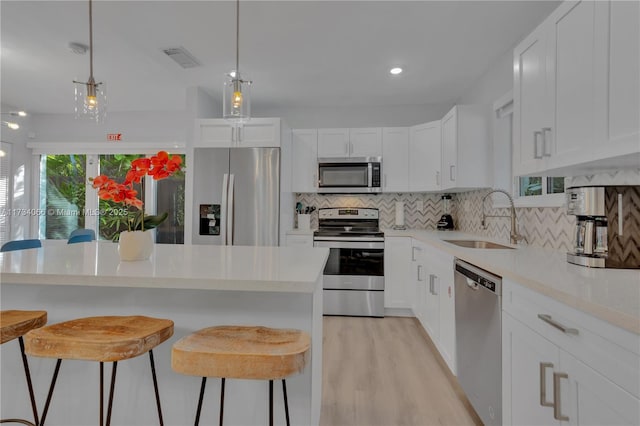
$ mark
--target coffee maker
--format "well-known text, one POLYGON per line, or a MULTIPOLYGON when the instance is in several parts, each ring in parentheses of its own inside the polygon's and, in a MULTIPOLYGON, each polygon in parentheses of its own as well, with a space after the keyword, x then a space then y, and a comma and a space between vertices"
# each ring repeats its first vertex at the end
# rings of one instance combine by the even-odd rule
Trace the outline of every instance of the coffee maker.
POLYGON ((576 224, 572 251, 567 254, 567 262, 589 267, 606 268, 640 269, 640 186, 590 186, 567 188, 567 213, 576 216, 576 224))
POLYGON ((450 213, 450 203, 452 198, 451 195, 444 195, 441 197, 443 204, 443 214, 437 224, 437 230, 453 230, 454 226, 453 219, 450 213))

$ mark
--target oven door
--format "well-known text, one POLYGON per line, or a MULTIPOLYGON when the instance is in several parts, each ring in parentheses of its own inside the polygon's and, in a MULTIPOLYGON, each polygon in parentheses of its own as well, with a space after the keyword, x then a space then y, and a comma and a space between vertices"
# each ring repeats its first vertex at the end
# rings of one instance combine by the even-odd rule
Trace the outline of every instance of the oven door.
POLYGON ((330 248, 330 253, 324 271, 324 289, 349 290, 384 290, 384 242, 376 241, 315 241, 313 246, 330 248))

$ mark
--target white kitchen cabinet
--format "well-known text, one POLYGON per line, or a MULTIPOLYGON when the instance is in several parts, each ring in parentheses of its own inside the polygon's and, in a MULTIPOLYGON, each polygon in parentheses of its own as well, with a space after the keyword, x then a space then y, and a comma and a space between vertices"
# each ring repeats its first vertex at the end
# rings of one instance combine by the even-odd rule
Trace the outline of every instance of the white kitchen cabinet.
POLYGON ((425 260, 426 244, 412 238, 411 263, 411 274, 409 295, 411 298, 411 307, 414 315, 420 322, 422 324, 424 320, 424 312, 426 300, 426 291, 428 285, 425 270, 425 260))
POLYGON ((512 164, 514 177, 536 172, 544 169, 545 158, 543 154, 543 128, 547 133, 551 131, 550 96, 550 90, 547 86, 551 67, 547 65, 547 23, 544 22, 518 45, 514 51, 514 109, 513 132, 513 157, 512 164))
POLYGON ((490 187, 492 182, 492 173, 490 173, 491 162, 490 158, 491 146, 488 135, 488 126, 489 120, 488 111, 483 105, 457 105, 445 115, 441 121, 442 131, 442 150, 441 183, 440 189, 458 191, 474 188, 490 187))
POLYGON ((502 318, 503 342, 502 360, 503 364, 503 425, 527 424, 640 424, 640 336, 618 328, 510 281, 503 279, 503 314, 502 318))
POLYGON ((349 145, 349 129, 340 128, 338 129, 318 129, 318 145, 317 149, 318 157, 322 158, 339 157, 349 157, 350 148, 349 145))
POLYGON ((315 129, 294 129, 292 132, 292 179, 291 183, 292 191, 298 193, 312 193, 317 191, 317 149, 318 131, 315 129))
POLYGON ((411 127, 409 139, 409 191, 413 192, 436 191, 440 189, 441 143, 441 125, 439 120, 411 127))
POLYGON ((409 189, 409 128, 405 127, 382 128, 382 156, 383 160, 382 165, 383 181, 382 192, 407 192, 409 189))
POLYGON ((385 237, 385 246, 384 269, 385 280, 384 303, 385 308, 400 309, 407 309, 411 307, 412 294, 410 294, 411 270, 411 256, 412 246, 410 237, 385 237))
POLYGON ((614 167, 637 167, 640 156, 640 74, 640 4, 636 2, 612 1, 565 1, 530 35, 515 48, 514 55, 514 120, 513 165, 514 175, 549 174, 576 174, 614 167))
POLYGON ((382 155, 382 128, 356 128, 352 129, 342 128, 338 129, 318 129, 318 157, 322 158, 367 157, 373 156, 377 157, 382 155))
POLYGON ((250 121, 239 127, 232 126, 226 119, 198 119, 195 124, 194 139, 194 147, 280 147, 281 126, 281 122, 280 118, 252 118, 250 121))

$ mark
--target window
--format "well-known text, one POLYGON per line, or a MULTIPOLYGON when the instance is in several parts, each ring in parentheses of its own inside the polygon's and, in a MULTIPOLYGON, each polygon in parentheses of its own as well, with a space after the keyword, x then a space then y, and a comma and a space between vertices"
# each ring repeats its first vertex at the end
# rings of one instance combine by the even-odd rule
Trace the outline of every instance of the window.
POLYGON ((564 193, 564 177, 519 177, 519 189, 518 196, 522 197, 525 196, 538 196, 542 195, 564 193))
POLYGON ((10 197, 11 189, 11 161, 12 155, 11 151, 12 145, 8 143, 2 142, 0 144, 0 245, 12 239, 11 238, 11 213, 10 215, 11 203, 10 197))
MULTIPOLYGON (((123 153, 111 153, 109 154, 41 154, 40 159, 40 180, 39 185, 40 209, 48 213, 38 217, 39 238, 66 239, 73 230, 80 228, 94 229, 98 239, 111 240, 121 231, 127 229, 126 215, 114 214, 126 206, 97 198, 96 192, 87 179, 103 173, 119 182, 123 181, 132 161, 147 154, 123 153)), ((156 230, 156 243, 180 244, 184 242, 185 175, 183 171, 163 180, 155 181, 149 176, 142 183, 133 186, 138 192, 138 196, 144 203, 145 213, 168 212, 169 218, 156 230)), ((184 166, 185 156, 182 156, 184 166)))

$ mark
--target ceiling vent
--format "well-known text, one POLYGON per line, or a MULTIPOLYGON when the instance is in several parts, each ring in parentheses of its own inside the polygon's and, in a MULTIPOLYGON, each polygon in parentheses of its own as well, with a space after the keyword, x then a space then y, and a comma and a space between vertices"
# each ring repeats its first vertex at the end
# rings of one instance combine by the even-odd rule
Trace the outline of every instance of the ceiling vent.
POLYGON ((188 52, 185 48, 181 47, 172 48, 162 49, 165 54, 172 59, 183 68, 187 69, 197 67, 201 65, 195 58, 192 54, 188 52))

